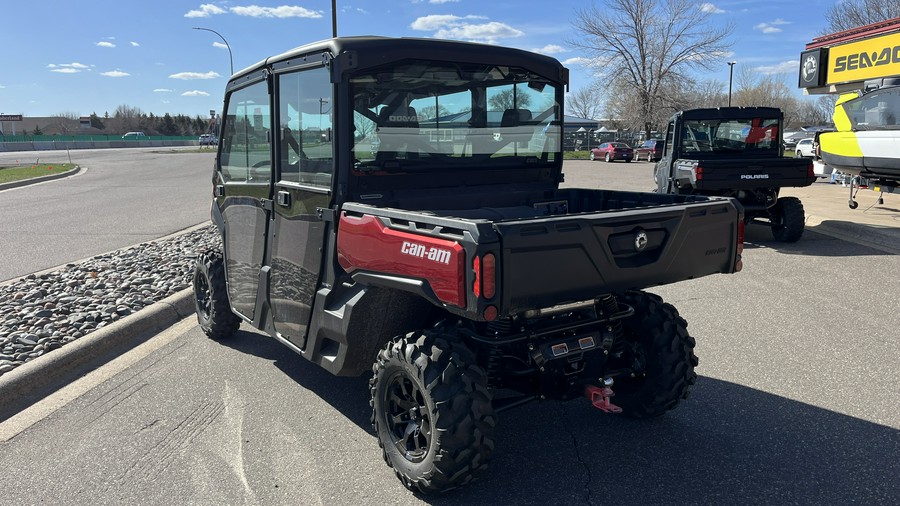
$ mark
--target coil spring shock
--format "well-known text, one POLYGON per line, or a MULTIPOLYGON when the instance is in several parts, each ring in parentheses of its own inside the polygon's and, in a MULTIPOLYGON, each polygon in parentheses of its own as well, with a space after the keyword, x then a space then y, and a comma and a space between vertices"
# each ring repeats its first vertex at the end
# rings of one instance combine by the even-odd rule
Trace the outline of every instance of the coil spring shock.
MULTIPOLYGON (((499 383, 500 375, 500 366, 503 359, 503 351, 499 346, 493 345, 485 345, 485 355, 484 367, 487 377, 489 388, 496 388, 500 387, 499 383)), ((508 319, 487 322, 486 330, 495 336, 501 336, 508 335, 513 329, 513 322, 508 319)))
MULTIPOLYGON (((610 354, 617 357, 624 349, 624 331, 621 320, 616 320, 607 324, 611 329, 613 336, 613 341, 610 350, 610 354)), ((603 316, 608 317, 618 312, 618 304, 614 295, 606 295, 598 301, 598 306, 602 312, 603 316)))

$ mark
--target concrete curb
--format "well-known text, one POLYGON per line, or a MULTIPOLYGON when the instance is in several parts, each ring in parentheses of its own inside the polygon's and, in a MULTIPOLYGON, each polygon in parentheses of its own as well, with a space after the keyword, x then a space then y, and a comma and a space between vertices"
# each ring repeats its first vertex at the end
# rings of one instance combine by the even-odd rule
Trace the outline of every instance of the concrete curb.
POLYGON ((849 242, 862 245, 888 253, 900 255, 900 229, 882 227, 860 223, 849 222, 813 215, 806 215, 806 228, 811 231, 849 242))
POLYGON ((191 289, 185 289, 169 297, 47 354, 26 363, 0 376, 0 423, 69 383, 147 340, 184 318, 194 313, 193 293, 191 289))
POLYGON ((55 180, 76 175, 81 172, 82 168, 76 165, 74 168, 62 173, 55 174, 6 183, 0 184, 0 191, 36 184, 43 182, 55 180))

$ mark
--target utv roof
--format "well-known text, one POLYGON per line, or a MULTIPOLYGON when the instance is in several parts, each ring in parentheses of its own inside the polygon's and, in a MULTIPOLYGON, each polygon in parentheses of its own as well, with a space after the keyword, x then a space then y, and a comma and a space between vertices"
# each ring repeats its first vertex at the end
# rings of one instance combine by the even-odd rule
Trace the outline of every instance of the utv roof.
POLYGON ((280 67, 292 64, 301 65, 305 59, 309 63, 320 61, 322 53, 329 53, 333 59, 346 54, 345 61, 338 67, 341 71, 367 69, 406 59, 422 59, 453 62, 466 62, 524 67, 550 80, 568 84, 568 70, 557 60, 551 57, 518 49, 492 45, 434 39, 408 38, 394 38, 375 36, 358 36, 327 39, 298 47, 278 55, 270 57, 235 74, 231 81, 241 81, 269 66, 280 67))
POLYGON ((719 108, 708 108, 687 110, 676 113, 675 117, 681 116, 683 120, 722 119, 740 119, 760 117, 778 118, 782 116, 781 109, 770 107, 721 107, 719 108))

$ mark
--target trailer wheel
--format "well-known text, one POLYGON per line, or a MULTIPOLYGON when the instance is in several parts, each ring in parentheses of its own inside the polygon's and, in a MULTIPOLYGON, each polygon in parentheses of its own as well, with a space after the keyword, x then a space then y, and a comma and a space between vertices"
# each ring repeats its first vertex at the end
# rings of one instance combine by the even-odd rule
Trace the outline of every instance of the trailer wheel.
POLYGON ((196 260, 192 284, 195 298, 195 309, 201 329, 211 338, 218 340, 230 337, 239 327, 241 319, 231 311, 227 293, 223 257, 218 251, 210 251, 198 256, 196 260))
POLYGON ((405 486, 416 492, 427 494, 444 492, 470 482, 488 467, 493 448, 494 415, 485 373, 476 365, 474 353, 452 334, 428 330, 412 333, 396 338, 380 351, 373 367, 373 376, 370 382, 372 421, 385 460, 405 486))
POLYGON ((776 203, 769 211, 772 235, 775 239, 782 242, 795 242, 799 240, 804 232, 805 220, 804 208, 800 200, 795 197, 783 197, 778 199, 776 203))
POLYGON ((687 396, 690 388, 696 381, 694 369, 698 364, 698 359, 694 353, 695 341, 687 332, 687 323, 673 306, 663 302, 662 298, 654 294, 638 291, 625 293, 619 300, 635 308, 635 315, 622 321, 626 348, 632 350, 634 377, 615 379, 613 402, 622 408, 625 416, 642 419, 654 417, 674 408, 687 396))

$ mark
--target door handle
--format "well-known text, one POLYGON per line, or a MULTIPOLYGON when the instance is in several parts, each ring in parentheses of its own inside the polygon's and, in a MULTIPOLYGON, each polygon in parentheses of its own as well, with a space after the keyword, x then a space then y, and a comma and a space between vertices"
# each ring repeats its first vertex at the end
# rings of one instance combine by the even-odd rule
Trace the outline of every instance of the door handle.
POLYGON ((277 202, 279 206, 286 207, 291 207, 291 194, 287 191, 277 191, 277 202))

